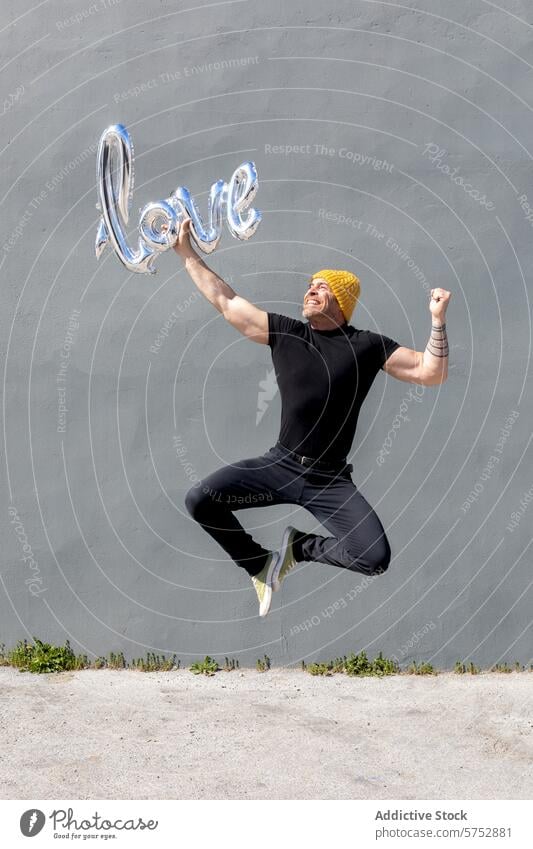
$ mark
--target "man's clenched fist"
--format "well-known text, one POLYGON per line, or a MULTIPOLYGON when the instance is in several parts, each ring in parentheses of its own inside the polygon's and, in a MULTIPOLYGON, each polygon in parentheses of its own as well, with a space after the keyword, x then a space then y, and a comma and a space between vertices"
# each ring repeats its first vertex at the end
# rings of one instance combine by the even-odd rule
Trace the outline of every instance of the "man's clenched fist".
POLYGON ((441 288, 433 288, 431 291, 431 298, 429 306, 430 311, 433 317, 437 319, 444 320, 448 304, 451 296, 450 292, 441 288))

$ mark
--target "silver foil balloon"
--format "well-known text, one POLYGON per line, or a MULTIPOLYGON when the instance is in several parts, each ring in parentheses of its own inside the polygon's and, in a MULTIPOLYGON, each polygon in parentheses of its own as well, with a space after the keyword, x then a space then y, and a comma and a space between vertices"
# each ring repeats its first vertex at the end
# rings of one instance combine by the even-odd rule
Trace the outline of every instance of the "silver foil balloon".
POLYGON ((235 238, 247 240, 254 234, 261 220, 261 215, 259 211, 253 208, 248 210, 248 216, 243 220, 242 212, 247 209, 257 193, 258 183, 257 171, 253 162, 245 162, 233 173, 228 187, 227 210, 227 222, 229 230, 235 238))
POLYGON ((162 252, 173 246, 177 239, 179 231, 179 223, 175 209, 166 200, 147 204, 141 212, 139 223, 139 229, 142 241, 156 252, 162 252), (165 230, 161 229, 164 223, 165 230))
POLYGON ((128 224, 133 185, 133 147, 129 134, 123 125, 117 124, 109 127, 101 136, 97 153, 97 186, 99 198, 99 204, 102 214, 97 233, 95 247, 96 257, 99 258, 107 244, 111 244, 123 264, 131 271, 153 273, 154 252, 140 237, 137 252, 131 250, 123 229, 123 224, 128 224))
POLYGON ((208 254, 215 250, 221 238, 223 219, 225 213, 228 229, 234 238, 247 241, 255 232, 263 216, 257 209, 249 208, 258 188, 257 172, 253 161, 242 163, 235 171, 228 183, 218 179, 211 187, 208 200, 207 225, 203 220, 194 199, 186 187, 178 186, 169 198, 147 204, 140 213, 138 246, 135 252, 129 245, 123 226, 128 223, 133 184, 133 146, 127 129, 121 123, 107 127, 100 139, 97 156, 97 184, 100 208, 102 215, 96 236, 95 251, 98 259, 108 243, 112 246, 120 260, 129 271, 154 274, 156 256, 172 247, 177 241, 181 222, 188 216, 191 220, 190 234, 201 251, 208 254))
POLYGON ((204 224, 195 201, 186 187, 178 186, 171 196, 170 202, 179 214, 181 221, 186 214, 191 220, 190 232, 195 242, 203 252, 210 253, 214 251, 220 240, 222 231, 223 211, 227 203, 227 185, 223 180, 219 180, 211 186, 208 202, 208 227, 204 224))

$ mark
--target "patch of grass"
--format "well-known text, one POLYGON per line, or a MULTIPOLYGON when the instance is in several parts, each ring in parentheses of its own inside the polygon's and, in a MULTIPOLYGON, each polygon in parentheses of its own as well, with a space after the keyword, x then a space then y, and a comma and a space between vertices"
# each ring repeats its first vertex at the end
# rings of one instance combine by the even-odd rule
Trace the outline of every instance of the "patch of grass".
POLYGON ((370 662, 364 650, 357 654, 352 653, 348 656, 339 657, 325 662, 317 662, 307 665, 302 660, 302 669, 313 675, 327 676, 339 673, 344 673, 350 677, 359 676, 381 676, 399 673, 400 669, 397 663, 391 659, 384 658, 381 652, 370 662))
POLYGON ((214 659, 209 656, 206 656, 203 661, 199 661, 194 663, 190 666, 190 671, 196 674, 204 674, 208 676, 214 675, 219 669, 218 663, 214 659))
POLYGON ((144 672, 161 671, 170 671, 180 666, 180 661, 176 661, 176 657, 175 653, 171 658, 168 658, 164 655, 160 656, 153 653, 148 652, 146 658, 132 659, 130 666, 144 672))
POLYGON ((347 659, 346 655, 342 657, 338 657, 331 661, 330 660, 331 668, 332 673, 341 673, 345 671, 345 666, 347 659))
MULTIPOLYGON (((82 656, 84 662, 83 667, 81 666, 78 668, 103 669, 120 669, 127 668, 128 664, 122 652, 117 654, 110 652, 107 657, 100 656, 91 661, 88 660, 86 655, 82 656)), ((132 661, 133 665, 136 661, 132 661)))
POLYGON ((492 667, 490 671, 494 672, 509 673, 516 671, 518 672, 525 671, 525 667, 516 660, 514 667, 505 662, 502 664, 496 664, 492 667))
POLYGON ((123 652, 110 652, 107 657, 101 656, 89 661, 87 655, 76 655, 72 650, 67 639, 65 646, 55 646, 44 642, 34 637, 34 645, 30 644, 27 640, 20 641, 13 650, 6 652, 4 645, 0 645, 0 666, 11 666, 21 670, 36 673, 43 673, 85 669, 121 669, 132 668, 144 671, 168 671, 180 667, 180 661, 176 659, 176 654, 169 658, 164 655, 160 656, 149 652, 145 658, 132 659, 130 663, 126 661, 123 652))
POLYGON ((114 652, 110 652, 106 658, 102 658, 105 668, 116 669, 120 669, 127 668, 127 662, 122 651, 116 654, 114 652))
POLYGON ((422 662, 418 665, 414 660, 407 669, 408 674, 425 675, 434 675, 438 674, 437 672, 431 664, 427 662, 422 662))
POLYGON ((398 673, 400 669, 397 663, 391 659, 384 658, 381 651, 373 661, 369 661, 364 650, 357 654, 352 653, 344 662, 344 670, 347 675, 352 676, 356 676, 360 675, 365 676, 371 675, 380 677, 398 673))
POLYGON ((34 637, 34 644, 29 644, 26 640, 20 641, 12 651, 8 652, 6 657, 10 665, 22 671, 27 671, 38 674, 65 671, 82 668, 86 661, 86 656, 76 656, 67 640, 64 646, 56 646, 42 641, 34 637))
POLYGON ((256 669, 260 672, 265 672, 271 668, 271 662, 269 657, 265 654, 262 659, 260 657, 256 662, 256 669))
POLYGON ((302 669, 312 675, 317 675, 330 676, 334 674, 345 672, 347 659, 346 656, 333 659, 326 662, 322 662, 312 663, 307 666, 303 660, 302 663, 302 669))
POLYGON ((331 665, 330 663, 311 663, 307 668, 307 672, 312 675, 316 676, 320 675, 325 676, 329 676, 333 675, 331 665))
POLYGON ((473 662, 471 662, 467 665, 460 661, 457 661, 454 668, 455 673, 460 674, 464 674, 468 673, 473 674, 480 674, 480 668, 475 666, 473 662))
MULTIPOLYGON (((26 640, 18 642, 15 648, 6 651, 5 644, 0 644, 0 667, 9 666, 36 674, 86 669, 124 669, 131 668, 146 672, 159 671, 169 671, 180 668, 180 661, 174 653, 171 657, 148 652, 146 656, 126 661, 123 652, 110 652, 107 657, 101 656, 91 660, 84 654, 76 655, 67 639, 64 646, 56 646, 33 637, 33 645, 26 640)), ((349 676, 379 676, 398 674, 402 672, 397 662, 384 657, 381 651, 371 662, 365 652, 356 653, 326 661, 318 661, 308 664, 302 659, 301 669, 314 676, 328 677, 335 674, 345 674, 349 676)), ((193 663, 189 669, 195 674, 213 675, 220 670, 228 672, 241 668, 238 659, 225 656, 222 668, 211 656, 206 656, 204 660, 193 663)), ((516 661, 495 664, 487 671, 504 673, 517 672, 533 672, 533 662, 527 667, 516 661)), ((429 663, 413 661, 404 671, 408 674, 423 675, 437 675, 439 671, 429 663)), ((472 662, 467 663, 457 660, 454 669, 456 674, 480 674, 483 670, 472 662)), ((266 654, 256 661, 256 669, 263 673, 271 668, 270 659, 266 654)))
POLYGON ((507 662, 503 663, 505 664, 496 664, 492 667, 490 671, 493 672, 509 673, 513 671, 513 667, 509 666, 507 662))

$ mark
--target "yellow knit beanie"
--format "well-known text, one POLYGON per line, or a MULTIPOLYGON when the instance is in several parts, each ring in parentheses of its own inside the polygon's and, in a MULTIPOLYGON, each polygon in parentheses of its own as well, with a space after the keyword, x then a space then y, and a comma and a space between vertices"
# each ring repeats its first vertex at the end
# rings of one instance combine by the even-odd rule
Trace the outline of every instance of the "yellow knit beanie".
POLYGON ((349 321, 354 309, 360 293, 360 282, 357 276, 347 270, 329 269, 324 269, 312 275, 311 279, 320 278, 326 280, 334 294, 347 321, 349 321))

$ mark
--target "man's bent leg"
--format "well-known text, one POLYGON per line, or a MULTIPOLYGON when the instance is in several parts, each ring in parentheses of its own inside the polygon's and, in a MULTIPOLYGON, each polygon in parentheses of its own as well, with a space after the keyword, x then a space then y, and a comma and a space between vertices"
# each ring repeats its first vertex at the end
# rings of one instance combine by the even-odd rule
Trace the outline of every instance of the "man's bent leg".
POLYGON ((346 477, 330 477, 329 486, 327 475, 309 475, 301 503, 333 536, 327 537, 314 534, 303 534, 295 543, 293 550, 297 561, 314 561, 326 563, 369 575, 380 574, 387 570, 391 559, 391 548, 384 529, 378 516, 350 479, 346 477))
POLYGON ((285 499, 277 490, 280 480, 280 467, 274 467, 268 453, 262 456, 239 461, 234 465, 225 466, 200 481, 186 493, 185 504, 189 513, 238 565, 246 570, 249 575, 257 575, 265 565, 269 551, 262 546, 247 532, 234 515, 234 510, 285 503, 285 499))

